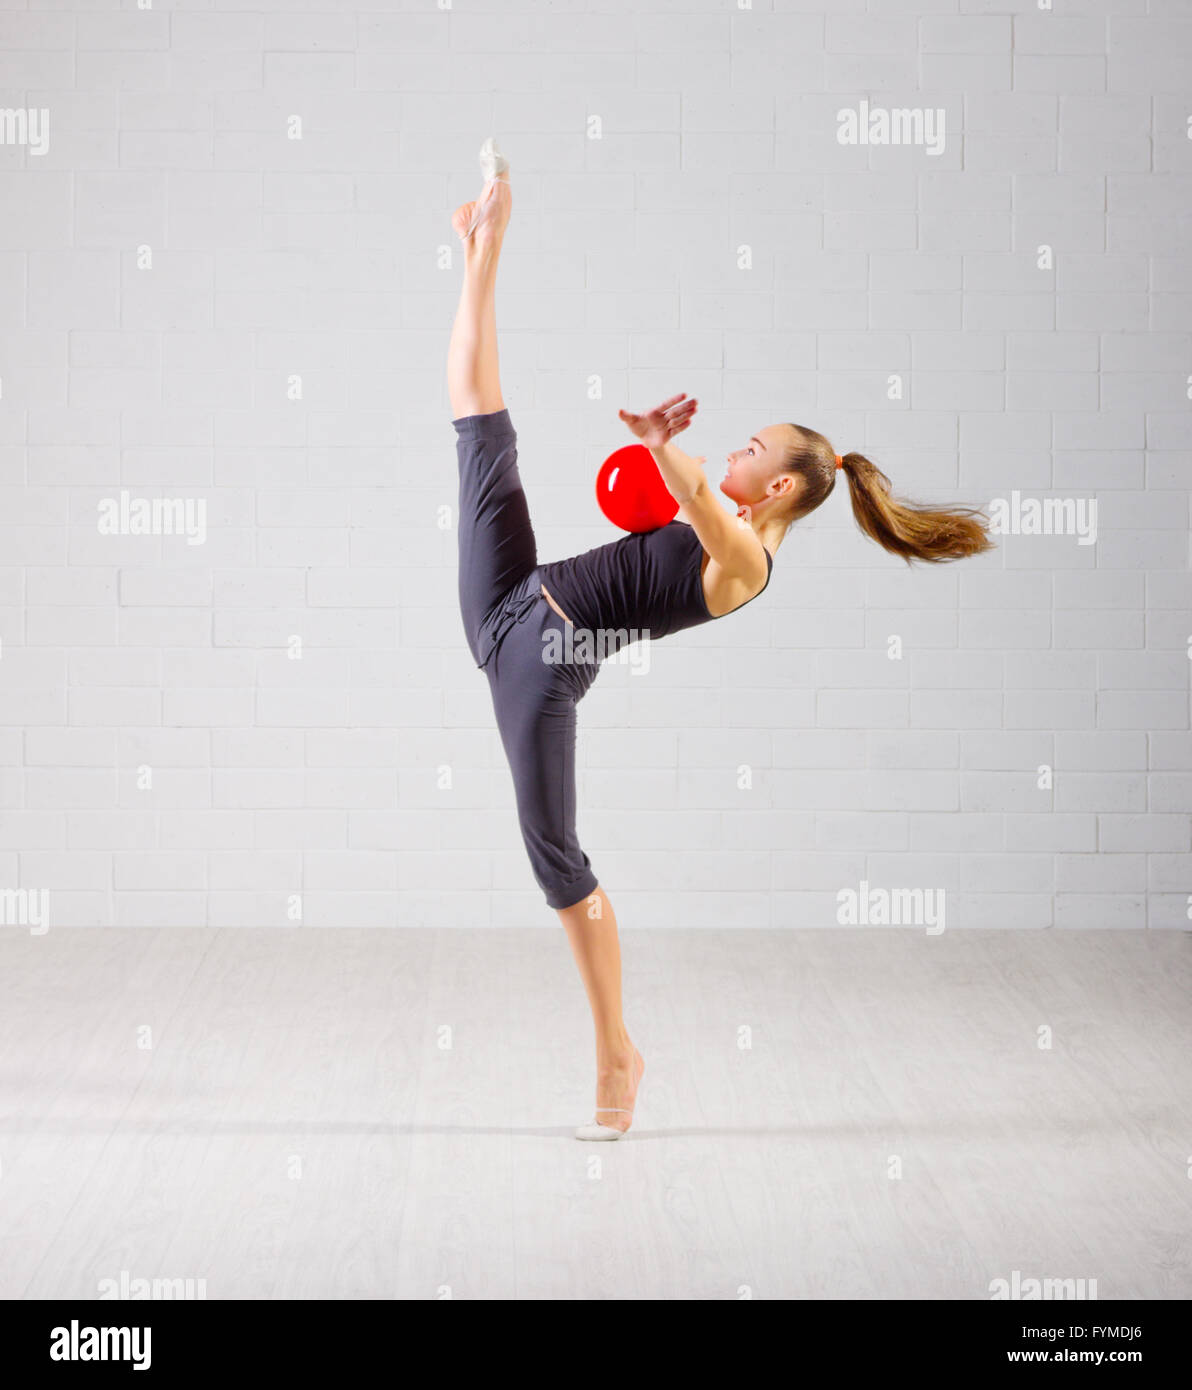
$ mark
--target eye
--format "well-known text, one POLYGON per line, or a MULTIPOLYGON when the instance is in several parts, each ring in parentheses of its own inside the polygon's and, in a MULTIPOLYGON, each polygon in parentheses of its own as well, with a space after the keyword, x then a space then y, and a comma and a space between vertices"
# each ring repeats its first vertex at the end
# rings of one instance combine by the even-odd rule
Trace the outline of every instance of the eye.
POLYGON ((753 446, 748 446, 746 452, 752 455, 754 452, 753 446))

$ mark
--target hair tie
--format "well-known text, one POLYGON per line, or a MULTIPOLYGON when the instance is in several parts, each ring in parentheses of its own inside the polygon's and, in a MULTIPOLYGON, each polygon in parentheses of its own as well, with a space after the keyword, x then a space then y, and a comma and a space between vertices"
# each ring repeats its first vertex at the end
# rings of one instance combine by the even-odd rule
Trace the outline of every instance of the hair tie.
POLYGON ((841 469, 843 466, 843 460, 841 455, 837 454, 835 457, 835 465, 837 469, 841 469))

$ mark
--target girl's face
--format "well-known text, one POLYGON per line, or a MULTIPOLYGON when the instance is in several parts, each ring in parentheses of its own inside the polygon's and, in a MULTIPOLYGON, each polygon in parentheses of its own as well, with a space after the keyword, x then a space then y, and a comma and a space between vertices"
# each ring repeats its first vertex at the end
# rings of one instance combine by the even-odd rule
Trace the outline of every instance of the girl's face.
POLYGON ((778 424, 762 428, 742 447, 727 455, 727 470, 719 489, 740 507, 745 506, 755 507, 763 501, 771 501, 793 489, 796 480, 792 475, 783 471, 783 463, 792 445, 792 431, 788 425, 778 424))

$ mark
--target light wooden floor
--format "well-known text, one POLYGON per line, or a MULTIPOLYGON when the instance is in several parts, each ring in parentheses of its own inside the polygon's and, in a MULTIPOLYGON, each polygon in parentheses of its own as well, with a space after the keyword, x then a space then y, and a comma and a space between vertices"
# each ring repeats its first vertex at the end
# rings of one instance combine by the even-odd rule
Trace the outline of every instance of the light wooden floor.
POLYGON ((552 931, 54 930, 43 937, 0 931, 0 1297, 94 1297, 101 1278, 205 1278, 208 1297, 497 1298, 906 1298, 986 1298, 995 1278, 1096 1278, 1099 1297, 1192 1297, 1192 935, 1173 932, 950 932, 935 938, 910 930, 636 932, 625 937, 629 1022, 648 1064, 633 1138, 616 1145, 579 1145, 570 1130, 591 1113, 587 1009, 562 936, 552 931), (137 1048, 140 1028, 152 1029, 152 1049, 137 1048))

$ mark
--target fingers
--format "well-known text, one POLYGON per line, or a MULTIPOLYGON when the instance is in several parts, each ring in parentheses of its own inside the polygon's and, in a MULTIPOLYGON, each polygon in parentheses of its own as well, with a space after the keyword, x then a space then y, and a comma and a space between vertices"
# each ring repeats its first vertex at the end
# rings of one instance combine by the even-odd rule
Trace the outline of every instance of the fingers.
POLYGON ((644 416, 622 409, 617 410, 619 418, 635 431, 648 422, 652 422, 651 427, 661 428, 667 438, 687 428, 698 409, 698 399, 688 398, 687 393, 681 392, 669 398, 644 416))
MULTIPOLYGON (((688 398, 686 392, 681 392, 667 399, 648 413, 652 415, 659 414, 663 415, 680 412, 696 411, 699 402, 694 398, 688 398)), ((623 417, 642 418, 622 409, 618 413, 623 417)))

